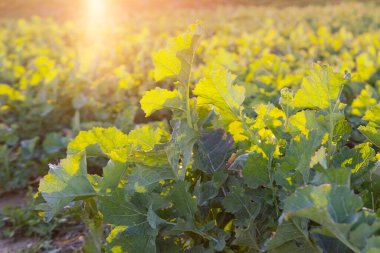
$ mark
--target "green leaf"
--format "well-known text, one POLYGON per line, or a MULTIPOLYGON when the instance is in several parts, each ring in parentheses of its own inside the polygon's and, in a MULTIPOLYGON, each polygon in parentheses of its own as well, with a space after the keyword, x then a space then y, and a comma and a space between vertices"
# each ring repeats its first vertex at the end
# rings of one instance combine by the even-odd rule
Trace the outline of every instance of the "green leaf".
POLYGON ((201 136, 194 146, 194 159, 193 168, 198 169, 206 173, 213 173, 224 167, 228 158, 228 155, 233 143, 232 137, 221 129, 218 129, 208 133, 201 134, 201 136))
POLYGON ((173 130, 172 137, 170 141, 166 147, 166 151, 169 162, 173 169, 178 172, 179 175, 182 180, 185 178, 186 169, 191 160, 194 145, 198 138, 198 132, 188 126, 188 125, 184 120, 173 121, 173 130), (179 162, 181 161, 181 167, 179 162))
POLYGON ((151 228, 156 229, 158 225, 162 224, 166 224, 167 222, 159 217, 154 211, 152 208, 152 205, 151 205, 148 210, 147 215, 147 220, 151 228))
POLYGON ((232 121, 238 119, 238 115, 240 115, 240 108, 245 98, 245 89, 241 86, 233 85, 234 80, 235 76, 230 73, 226 70, 221 68, 222 69, 213 69, 206 73, 206 77, 200 80, 193 91, 193 92, 197 97, 197 105, 202 106, 207 105, 211 105, 215 107, 217 112, 221 115, 223 115, 223 120, 228 121, 232 121))
POLYGON ((330 184, 326 184, 318 186, 307 186, 298 190, 285 200, 284 215, 287 218, 298 217, 303 218, 307 218, 322 225, 322 230, 318 231, 325 233, 324 230, 334 236, 347 246, 357 253, 358 249, 349 242, 348 238, 348 234, 353 225, 359 219, 359 213, 357 213, 363 206, 362 200, 352 192, 349 188, 342 186, 334 186, 330 184))
POLYGON ((132 227, 119 226, 114 228, 111 232, 107 239, 107 252, 119 253, 122 252, 128 252, 135 253, 133 252, 149 253, 156 252, 156 242, 157 231, 150 228, 149 224, 145 223, 140 225, 132 227))
POLYGON ((121 226, 125 226, 132 227, 140 224, 147 221, 147 212, 140 207, 136 206, 129 198, 127 198, 125 189, 118 188, 113 191, 107 195, 99 196, 99 209, 102 213, 104 217, 104 221, 110 224, 121 226))
POLYGON ((380 103, 372 107, 368 110, 366 112, 363 118, 363 120, 365 120, 371 122, 380 127, 380 103))
POLYGON ((329 184, 338 185, 343 186, 350 187, 350 181, 351 173, 350 169, 344 168, 330 168, 330 169, 319 171, 317 172, 312 181, 312 183, 316 185, 329 184))
POLYGON ((307 137, 308 137, 310 131, 316 131, 323 132, 323 128, 322 130, 321 127, 318 123, 317 119, 316 112, 312 110, 303 110, 299 112, 298 112, 290 117, 289 120, 289 127, 290 133, 294 136, 298 135, 301 133, 307 137))
POLYGON ((311 241, 308 237, 309 237, 308 226, 308 220, 304 219, 291 219, 290 221, 286 221, 279 225, 273 237, 269 242, 266 249, 269 252, 312 252, 316 252, 317 248, 311 241))
POLYGON ((313 156, 320 145, 322 140, 321 136, 318 132, 314 131, 309 133, 309 137, 308 138, 301 134, 299 140, 295 139, 292 140, 286 151, 284 159, 278 171, 276 172, 275 177, 276 181, 280 182, 284 182, 286 175, 293 172, 297 172, 301 174, 303 178, 304 183, 307 183, 309 181, 310 173, 310 165, 313 156))
POLYGON ((39 139, 38 135, 37 137, 32 138, 30 139, 24 140, 20 142, 21 148, 21 152, 23 159, 30 160, 28 159, 32 159, 37 143, 39 139))
POLYGON ((172 110, 184 110, 181 100, 180 96, 177 90, 169 91, 171 90, 162 89, 158 87, 154 89, 146 92, 140 101, 141 108, 145 113, 147 118, 149 116, 154 112, 164 108, 172 110))
POLYGON ((368 239, 367 245, 364 251, 364 252, 369 253, 376 253, 380 251, 380 236, 372 236, 372 237, 368 239))
POLYGON ((312 168, 316 165, 319 164, 325 169, 327 169, 326 150, 326 148, 322 146, 322 147, 317 150, 311 158, 310 164, 310 168, 312 168))
POLYGON ((227 194, 223 201, 223 205, 226 211, 235 214, 237 219, 235 222, 236 225, 243 225, 250 221, 255 219, 259 213, 260 209, 260 204, 255 201, 253 195, 249 194, 242 188, 237 186, 232 188, 231 192, 227 194))
MULTIPOLYGON (((363 249, 366 247, 369 242, 371 237, 377 234, 380 229, 380 221, 376 216, 375 214, 369 213, 366 212, 362 217, 363 217, 358 223, 357 227, 350 231, 349 238, 351 243, 357 246, 358 248, 363 249)), ((379 245, 379 250, 380 248, 380 243, 379 245)))
POLYGON ((377 128, 371 125, 366 125, 368 126, 360 126, 358 129, 367 139, 379 148, 380 148, 380 128, 377 128))
POLYGON ((94 196, 96 193, 89 181, 87 177, 86 160, 84 153, 81 152, 74 155, 69 156, 65 159, 61 160, 59 165, 49 165, 50 167, 49 173, 40 181, 39 191, 47 203, 50 209, 46 214, 47 219, 49 220, 61 209, 73 200, 94 196))
POLYGON ((194 194, 197 198, 198 205, 201 206, 207 206, 207 201, 217 196, 221 187, 225 181, 228 177, 228 174, 224 172, 226 171, 220 170, 218 172, 214 173, 211 180, 209 181, 201 181, 200 177, 194 188, 194 194))
POLYGON ((244 182, 248 185, 248 187, 255 189, 259 187, 260 186, 267 186, 271 183, 270 182, 268 167, 268 163, 269 163, 268 159, 266 159, 261 155, 257 153, 252 153, 254 154, 249 155, 245 165, 243 171, 244 182))
POLYGON ((168 200, 172 202, 173 204, 174 210, 178 217, 180 217, 184 218, 188 220, 192 220, 197 210, 197 204, 196 199, 192 197, 192 196, 189 192, 189 187, 187 182, 181 181, 177 181, 174 185, 169 195, 169 196, 168 200))
POLYGON ((43 148, 45 152, 49 154, 53 154, 58 152, 64 147, 65 147, 64 139, 61 134, 57 133, 50 133, 48 134, 47 134, 43 142, 43 148))
POLYGON ((348 121, 343 118, 341 118, 335 125, 333 133, 333 141, 337 142, 342 141, 346 141, 346 140, 350 135, 352 130, 350 125, 348 121))
POLYGON ((301 87, 302 88, 296 92, 294 99, 294 103, 295 107, 308 108, 327 109, 334 106, 337 102, 342 89, 343 84, 345 83, 345 79, 338 74, 333 72, 333 71, 330 67, 317 64, 315 64, 308 77, 303 80, 301 87))
POLYGON ((153 185, 161 180, 174 179, 178 176, 174 174, 173 170, 169 166, 159 167, 157 166, 153 167, 141 165, 137 165, 137 166, 128 177, 127 189, 131 191, 144 192, 152 185, 153 185))
POLYGON ((357 173, 365 170, 365 168, 369 165, 371 161, 375 156, 375 151, 371 148, 369 143, 361 143, 363 144, 356 145, 354 149, 350 149, 346 147, 343 147, 338 154, 334 155, 333 162, 336 167, 342 167, 351 169, 353 173, 357 173))
POLYGON ((103 169, 103 178, 100 183, 100 190, 103 192, 111 191, 115 189, 124 177, 126 176, 127 172, 127 167, 125 163, 123 163, 116 161, 110 160, 107 164, 103 169))
MULTIPOLYGON (((295 253, 316 252, 303 240, 299 240, 297 241, 290 241, 283 244, 279 247, 268 250, 268 253, 290 253, 288 252, 295 253)), ((318 252, 322 252, 320 251, 315 251, 318 252)))

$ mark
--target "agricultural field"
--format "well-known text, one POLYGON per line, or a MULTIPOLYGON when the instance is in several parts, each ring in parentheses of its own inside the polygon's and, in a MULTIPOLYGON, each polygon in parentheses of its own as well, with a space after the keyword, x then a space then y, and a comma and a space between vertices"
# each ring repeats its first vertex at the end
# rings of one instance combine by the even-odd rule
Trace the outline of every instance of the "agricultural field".
POLYGON ((85 252, 172 253, 253 252, 286 253, 316 252, 325 253, 380 253, 380 4, 375 1, 318 1, 314 2, 296 1, 254 5, 251 1, 202 1, 194 6, 185 1, 176 2, 175 8, 159 8, 160 2, 149 10, 146 3, 134 6, 136 10, 107 5, 105 0, 95 0, 49 15, 52 9, 34 11, 29 5, 14 13, 10 11, 13 5, 2 5, 7 11, 0 20, 0 252, 85 252))

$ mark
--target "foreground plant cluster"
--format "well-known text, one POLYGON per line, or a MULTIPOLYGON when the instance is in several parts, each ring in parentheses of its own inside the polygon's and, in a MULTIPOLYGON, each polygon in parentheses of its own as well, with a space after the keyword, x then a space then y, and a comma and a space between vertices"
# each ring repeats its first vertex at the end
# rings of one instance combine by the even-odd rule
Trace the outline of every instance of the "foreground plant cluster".
MULTIPOLYGON (((106 243, 107 249, 114 252, 213 252, 217 251, 234 252, 260 251, 277 252, 375 252, 380 250, 380 239, 377 235, 380 225, 376 212, 379 208, 378 187, 380 168, 374 145, 380 148, 380 103, 366 110, 362 119, 366 123, 354 129, 346 118, 346 105, 342 100, 342 92, 350 79, 350 73, 335 73, 329 66, 314 64, 298 90, 282 89, 278 107, 270 103, 255 104, 253 111, 244 105, 245 91, 243 86, 233 84, 236 77, 224 68, 213 67, 204 71, 205 75, 192 87, 191 81, 192 67, 200 36, 199 26, 192 25, 189 32, 169 40, 168 46, 153 55, 155 81, 160 81, 166 78, 174 78, 174 90, 156 88, 146 92, 140 101, 142 109, 147 116, 160 109, 168 109, 171 113, 170 130, 146 125, 135 129, 126 134, 115 128, 97 128, 82 132, 68 144, 67 157, 57 165, 50 165, 50 171, 40 183, 39 191, 47 203, 41 205, 48 219, 73 201, 82 201, 84 211, 88 214, 93 240, 97 242, 95 234, 101 235, 106 223, 112 228, 106 243), (101 176, 87 173, 87 160, 101 157, 106 159, 101 176), (351 138, 354 132, 362 133, 370 142, 356 143, 351 138)), ((94 243, 93 248, 102 245, 94 243)))
MULTIPOLYGON (((252 33, 234 31, 237 20, 247 14, 243 9, 233 17, 238 19, 210 36, 199 24, 191 25, 186 33, 167 39, 165 35, 157 45, 149 45, 136 56, 133 47, 126 49, 135 59, 127 66, 118 67, 111 72, 118 78, 92 75, 93 86, 86 86, 85 71, 70 65, 70 54, 56 62, 45 56, 33 60, 30 70, 22 67, 22 62, 29 57, 5 50, 6 54, 15 55, 15 60, 3 65, 14 70, 5 80, 16 85, 3 84, 0 88, 0 96, 5 97, 0 114, 6 119, 1 127, 7 134, 1 144, 7 176, 12 177, 10 170, 14 163, 38 167, 61 156, 67 142, 66 159, 51 162, 49 171, 39 183, 39 195, 44 201, 37 208, 49 222, 64 210, 79 209, 88 231, 84 249, 90 252, 244 252, 378 252, 380 248, 380 184, 380 95, 380 37, 378 16, 365 14, 363 5, 355 5, 358 11, 335 7, 340 19, 329 17, 329 24, 317 18, 306 21, 307 17, 301 16, 302 23, 295 22, 295 29, 276 27, 274 19, 267 19, 263 27, 252 33), (27 125, 15 123, 36 103, 41 105, 40 120, 31 131, 35 135, 32 139, 23 129, 27 125), (135 126, 136 105, 140 107, 149 122, 135 126), (45 136, 43 132, 47 119, 62 124, 47 128, 53 132, 45 136), (56 89, 68 81, 77 92, 73 98, 72 92, 56 89), (339 25, 355 20, 358 24, 347 27, 339 25), (20 161, 14 157, 22 157, 27 163, 20 161), (353 16, 345 20, 347 12, 353 16), (62 107, 68 110, 57 113, 62 107)), ((115 67, 108 61, 96 69, 101 74, 115 67)), ((141 42, 150 32, 144 31, 128 45, 141 42)), ((316 7, 305 11, 329 14, 332 10, 316 7)), ((22 24, 34 32, 33 24, 22 24)), ((45 51, 41 47, 35 54, 45 51)))

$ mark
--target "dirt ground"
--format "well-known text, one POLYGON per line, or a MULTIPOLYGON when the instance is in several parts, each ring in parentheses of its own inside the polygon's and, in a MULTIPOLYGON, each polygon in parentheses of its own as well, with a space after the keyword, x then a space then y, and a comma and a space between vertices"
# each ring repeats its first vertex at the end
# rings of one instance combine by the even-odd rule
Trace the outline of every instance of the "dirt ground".
MULTIPOLYGON (((36 242, 36 239, 30 238, 18 238, 16 239, 10 238, 8 239, 0 239, 0 253, 12 253, 17 251, 18 250, 30 248, 31 245, 36 242)), ((0 212, 6 207, 16 207, 21 206, 25 204, 27 199, 26 197, 26 193, 24 192, 19 192, 17 193, 7 193, 1 196, 0 199, 0 212)))

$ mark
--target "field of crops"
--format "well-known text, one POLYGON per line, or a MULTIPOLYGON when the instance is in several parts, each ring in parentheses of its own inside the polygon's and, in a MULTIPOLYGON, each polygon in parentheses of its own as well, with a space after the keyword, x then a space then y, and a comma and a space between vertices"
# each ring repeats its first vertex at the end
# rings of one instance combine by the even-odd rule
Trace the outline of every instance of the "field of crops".
POLYGON ((345 253, 380 252, 380 8, 377 3, 349 3, 279 8, 260 6, 235 6, 130 12, 126 16, 108 14, 107 18, 99 19, 106 13, 94 8, 80 19, 56 19, 47 17, 5 18, 0 20, 0 252, 127 252, 131 253, 172 252, 250 252, 291 253, 306 252, 345 253))

